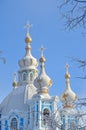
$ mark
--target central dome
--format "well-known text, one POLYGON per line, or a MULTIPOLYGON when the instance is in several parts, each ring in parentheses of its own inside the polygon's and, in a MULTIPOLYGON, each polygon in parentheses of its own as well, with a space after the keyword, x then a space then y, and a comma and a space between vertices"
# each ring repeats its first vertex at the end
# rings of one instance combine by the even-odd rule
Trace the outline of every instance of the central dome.
POLYGON ((2 102, 0 106, 0 110, 3 115, 5 115, 9 113, 9 112, 13 110, 22 111, 27 111, 28 109, 27 101, 31 99, 32 97, 36 92, 36 87, 35 89, 34 85, 30 85, 32 86, 25 86, 27 87, 23 86, 19 87, 13 90, 2 102))

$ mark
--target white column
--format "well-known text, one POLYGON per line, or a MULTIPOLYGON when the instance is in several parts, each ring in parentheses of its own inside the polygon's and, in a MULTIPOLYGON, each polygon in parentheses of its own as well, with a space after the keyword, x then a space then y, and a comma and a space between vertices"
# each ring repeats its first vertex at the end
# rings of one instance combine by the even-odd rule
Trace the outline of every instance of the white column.
POLYGON ((39 113, 38 120, 39 118, 38 124, 40 130, 41 127, 41 119, 42 121, 41 117, 42 113, 41 115, 41 100, 39 100, 39 113))
POLYGON ((30 107, 30 128, 32 128, 32 113, 31 109, 32 105, 30 107))

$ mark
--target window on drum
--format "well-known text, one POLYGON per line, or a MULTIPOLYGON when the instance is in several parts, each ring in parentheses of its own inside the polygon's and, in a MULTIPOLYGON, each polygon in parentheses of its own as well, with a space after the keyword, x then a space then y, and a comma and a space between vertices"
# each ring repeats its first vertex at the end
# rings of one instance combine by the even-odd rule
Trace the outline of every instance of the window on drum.
POLYGON ((23 80, 24 82, 27 78, 27 73, 25 72, 23 72, 23 80))

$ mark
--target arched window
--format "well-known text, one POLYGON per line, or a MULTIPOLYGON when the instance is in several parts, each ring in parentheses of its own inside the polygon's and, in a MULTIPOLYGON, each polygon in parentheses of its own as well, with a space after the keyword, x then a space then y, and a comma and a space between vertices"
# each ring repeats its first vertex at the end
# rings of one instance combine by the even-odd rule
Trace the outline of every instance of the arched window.
POLYGON ((27 74, 28 73, 24 72, 22 78, 23 76, 23 80, 24 82, 27 78, 27 74))
POLYGON ((33 75, 31 71, 30 76, 30 81, 34 80, 33 79, 33 75))
POLYGON ((44 124, 43 122, 44 125, 48 125, 50 120, 49 117, 50 117, 50 113, 49 109, 45 108, 43 111, 43 120, 44 124))
POLYGON ((29 81, 33 81, 33 71, 32 71, 30 72, 29 73, 29 81))
POLYGON ((18 128, 18 123, 16 118, 12 118, 11 123, 11 130, 17 130, 18 128))
POLYGON ((45 108, 43 112, 44 117, 45 115, 48 116, 49 116, 50 112, 49 114, 49 109, 45 108))

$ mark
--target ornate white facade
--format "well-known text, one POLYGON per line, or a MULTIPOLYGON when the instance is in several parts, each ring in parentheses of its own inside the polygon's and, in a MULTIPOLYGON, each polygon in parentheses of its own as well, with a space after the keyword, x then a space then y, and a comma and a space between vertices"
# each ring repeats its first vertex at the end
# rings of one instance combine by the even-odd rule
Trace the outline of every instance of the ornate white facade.
POLYGON ((0 105, 0 130, 61 130, 70 130, 68 129, 73 130, 72 127, 73 126, 74 130, 77 130, 76 126, 79 122, 76 115, 77 115, 77 111, 73 109, 75 101, 76 101, 77 97, 75 93, 72 90, 70 86, 70 75, 68 71, 68 64, 66 67, 66 72, 65 76, 66 80, 66 86, 65 90, 59 99, 58 96, 52 97, 49 93, 49 89, 52 84, 52 80, 51 79, 47 74, 45 68, 45 64, 46 60, 43 53, 44 49, 42 48, 41 47, 42 52, 40 60, 40 70, 39 74, 37 69, 38 63, 37 59, 32 56, 31 51, 31 46, 32 38, 31 38, 29 33, 27 32, 25 40, 26 44, 26 53, 24 57, 18 62, 20 67, 18 73, 18 82, 16 79, 16 74, 14 74, 13 90, 12 91, 2 102, 0 105), (63 106, 60 110, 57 103, 61 101, 63 105, 63 106))

